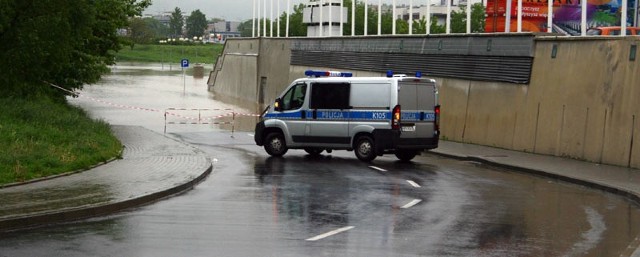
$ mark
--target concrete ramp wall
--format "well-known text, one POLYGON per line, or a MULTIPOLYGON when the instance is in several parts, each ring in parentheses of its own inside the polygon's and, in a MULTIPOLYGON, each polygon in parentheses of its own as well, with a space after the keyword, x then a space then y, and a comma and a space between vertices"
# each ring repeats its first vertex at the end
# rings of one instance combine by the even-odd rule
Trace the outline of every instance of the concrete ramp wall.
MULTIPOLYGON (((435 77, 438 82, 442 109, 441 126, 443 139, 537 153, 580 159, 595 162, 636 168, 640 168, 640 60, 630 60, 632 48, 640 43, 640 37, 613 38, 535 37, 534 42, 534 55, 530 84, 520 84, 435 77)), ((217 93, 268 104, 294 79, 302 77, 305 69, 333 69, 329 67, 291 66, 290 39, 247 39, 241 40, 229 40, 217 67, 223 62, 214 81, 210 81, 211 89, 217 93)), ((385 76, 379 72, 351 70, 355 76, 385 76)))
POLYGON ((211 72, 208 84, 209 90, 219 94, 247 101, 255 101, 261 103, 266 99, 275 99, 276 94, 286 85, 289 83, 289 72, 290 44, 289 40, 283 39, 257 39, 253 38, 247 39, 231 39, 226 41, 224 49, 216 64, 215 69, 211 72))

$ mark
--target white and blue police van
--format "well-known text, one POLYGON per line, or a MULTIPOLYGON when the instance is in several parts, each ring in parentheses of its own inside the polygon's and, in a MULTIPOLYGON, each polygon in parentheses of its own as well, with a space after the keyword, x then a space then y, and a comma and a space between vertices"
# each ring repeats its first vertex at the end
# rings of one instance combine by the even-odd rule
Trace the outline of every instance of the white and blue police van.
POLYGON ((331 71, 315 71, 309 70, 304 73, 308 77, 295 80, 262 114, 260 122, 256 125, 254 138, 257 145, 262 146, 270 156, 282 156, 290 149, 302 149, 311 155, 318 155, 325 151, 330 154, 333 150, 343 150, 354 151, 357 158, 367 163, 384 154, 393 153, 401 161, 409 161, 424 150, 437 148, 439 139, 439 114, 438 93, 435 80, 421 77, 419 72, 413 77, 388 73, 386 77, 353 77, 351 73, 331 71))

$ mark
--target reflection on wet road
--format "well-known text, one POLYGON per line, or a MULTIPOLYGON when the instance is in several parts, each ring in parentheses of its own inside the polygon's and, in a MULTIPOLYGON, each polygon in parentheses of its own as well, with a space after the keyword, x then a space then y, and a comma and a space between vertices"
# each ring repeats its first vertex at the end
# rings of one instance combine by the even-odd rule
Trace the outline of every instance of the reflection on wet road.
MULTIPOLYGON (((176 125, 167 131, 171 136, 197 146, 216 160, 212 175, 194 189, 181 195, 117 215, 10 234, 0 235, 0 256, 51 255, 80 256, 90 255, 107 256, 425 256, 618 256, 640 232, 640 212, 638 207, 617 196, 578 186, 488 167, 472 162, 461 162, 428 155, 418 156, 413 163, 400 163, 391 157, 383 157, 370 164, 359 162, 351 152, 339 151, 313 158, 302 151, 291 151, 283 158, 270 158, 255 144, 247 129, 236 130, 233 135, 225 128, 203 125, 176 125)), ((102 86, 87 87, 86 94, 113 102, 159 109, 174 107, 192 107, 252 109, 218 101, 207 92, 203 81, 194 83, 184 96, 181 87, 172 88, 173 80, 181 81, 181 76, 152 75, 125 75, 110 76, 102 86)), ((162 132, 162 114, 142 111, 119 109, 82 99, 75 100, 94 115, 116 124, 141 125, 162 132)))

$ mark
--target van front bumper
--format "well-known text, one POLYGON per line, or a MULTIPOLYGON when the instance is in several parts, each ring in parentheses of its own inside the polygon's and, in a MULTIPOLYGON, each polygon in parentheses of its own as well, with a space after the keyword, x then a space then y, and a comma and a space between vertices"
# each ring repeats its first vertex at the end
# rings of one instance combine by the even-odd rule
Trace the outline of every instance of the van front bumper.
POLYGON ((264 143, 264 132, 266 125, 265 127, 264 121, 260 121, 260 122, 256 124, 254 134, 254 140, 258 146, 262 146, 264 143))

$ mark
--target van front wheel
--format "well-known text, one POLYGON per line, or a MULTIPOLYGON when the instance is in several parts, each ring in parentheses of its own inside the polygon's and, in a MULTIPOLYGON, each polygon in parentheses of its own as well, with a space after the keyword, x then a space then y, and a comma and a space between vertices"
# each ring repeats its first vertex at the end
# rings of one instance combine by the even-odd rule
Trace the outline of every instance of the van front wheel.
POLYGON ((273 132, 274 133, 269 133, 265 139, 266 140, 264 146, 265 151, 270 155, 272 156, 279 157, 285 154, 288 150, 286 143, 282 134, 281 133, 273 132))
POLYGON ((362 136, 357 139, 357 140, 355 144, 354 149, 355 154, 358 159, 365 162, 369 162, 375 159, 376 155, 374 149, 374 143, 370 136, 362 136))

